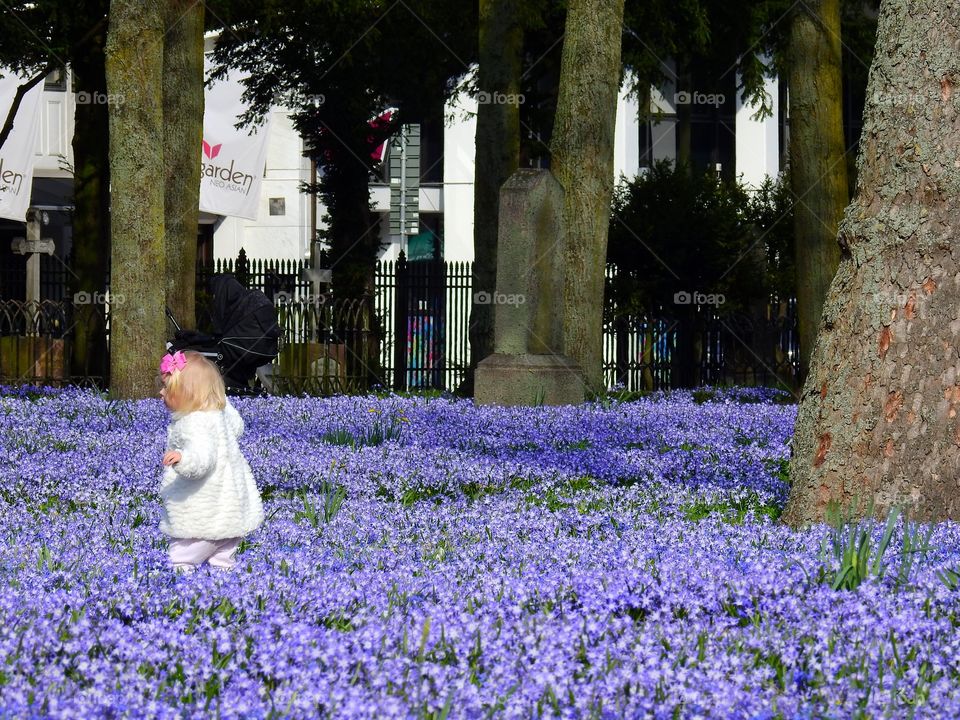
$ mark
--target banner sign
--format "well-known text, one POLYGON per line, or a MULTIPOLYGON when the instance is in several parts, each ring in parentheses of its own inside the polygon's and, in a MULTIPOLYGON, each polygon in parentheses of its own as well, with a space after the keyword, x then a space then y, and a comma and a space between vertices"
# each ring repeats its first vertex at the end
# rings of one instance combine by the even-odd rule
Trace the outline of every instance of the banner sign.
MULTIPOLYGON (((41 127, 40 116, 43 82, 39 82, 25 94, 18 110, 12 130, 0 149, 0 217, 25 222, 27 210, 30 204, 36 151, 41 127)), ((13 75, 0 76, 0 127, 5 122, 18 88, 28 80, 13 75)))
POLYGON ((408 241, 406 259, 409 261, 422 261, 434 259, 434 235, 430 230, 415 235, 409 236, 408 241))
POLYGON ((265 167, 270 116, 260 127, 238 130, 234 127, 246 107, 241 99, 243 91, 242 78, 228 79, 217 81, 205 91, 205 102, 201 156, 200 210, 215 214, 257 220, 262 182, 265 167))
MULTIPOLYGON (((390 120, 396 108, 391 108, 367 122, 369 126, 376 130, 387 127, 390 123, 390 120)), ((371 151, 370 156, 374 161, 382 162, 388 142, 385 140, 371 151)), ((371 143, 375 141, 371 135, 368 139, 371 143)))

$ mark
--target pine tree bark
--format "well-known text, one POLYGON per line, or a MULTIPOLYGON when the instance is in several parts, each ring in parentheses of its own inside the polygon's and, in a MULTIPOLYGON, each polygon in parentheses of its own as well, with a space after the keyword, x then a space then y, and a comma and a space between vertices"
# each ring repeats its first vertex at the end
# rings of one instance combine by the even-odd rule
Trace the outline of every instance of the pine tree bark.
POLYGON ((171 0, 167 9, 163 56, 163 115, 164 119, 165 211, 166 302, 182 327, 192 329, 196 327, 195 301, 197 238, 199 214, 200 150, 202 140, 204 105, 203 74, 204 27, 204 4, 195 0, 171 0))
POLYGON ((113 98, 109 106, 111 202, 111 289, 115 299, 111 307, 110 348, 111 393, 120 398, 143 398, 155 395, 153 383, 158 359, 165 347, 165 304, 163 118, 162 109, 164 5, 157 0, 115 0, 111 4, 106 50, 106 75, 108 91, 113 98))
MULTIPOLYGON (((474 256, 472 286, 474 292, 495 292, 498 239, 499 197, 500 188, 519 166, 520 150, 520 116, 518 103, 490 102, 494 98, 518 97, 520 92, 523 31, 517 16, 516 0, 479 0, 479 63, 477 84, 480 100, 477 111, 474 200, 474 256)), ((494 307, 488 304, 472 304, 469 326, 471 358, 461 392, 472 396, 475 369, 478 363, 494 351, 494 307)))
POLYGON ((795 6, 790 28, 789 44, 790 162, 791 185, 796 201, 794 212, 795 256, 801 379, 806 376, 826 293, 840 261, 840 251, 837 242, 837 228, 848 200, 848 185, 843 128, 842 102, 840 0, 812 0, 795 6))
POLYGON ((870 70, 863 130, 859 148, 857 192, 840 226, 841 261, 829 290, 798 413, 790 469, 792 488, 783 519, 794 526, 822 519, 828 502, 856 503, 862 515, 872 499, 877 517, 896 505, 922 520, 960 519, 960 364, 957 347, 960 340, 960 267, 955 200, 960 190, 960 70, 956 50, 960 43, 960 0, 883 0, 880 12, 876 53, 870 70))
POLYGON ((603 393, 602 342, 605 259, 614 180, 613 151, 616 109, 621 76, 621 40, 624 0, 570 0, 568 10, 561 65, 561 76, 555 124, 551 141, 551 170, 564 190, 561 246, 565 255, 564 302, 564 353, 581 366, 588 392, 603 393))

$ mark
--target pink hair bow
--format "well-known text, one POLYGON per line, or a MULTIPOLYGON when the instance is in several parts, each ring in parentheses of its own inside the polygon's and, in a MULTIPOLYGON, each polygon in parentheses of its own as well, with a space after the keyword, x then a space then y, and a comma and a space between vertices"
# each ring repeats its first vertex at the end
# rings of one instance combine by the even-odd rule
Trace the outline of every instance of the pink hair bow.
POLYGON ((160 371, 164 374, 171 374, 175 371, 184 368, 186 364, 186 357, 181 351, 177 351, 171 355, 168 352, 162 359, 160 365, 160 371))

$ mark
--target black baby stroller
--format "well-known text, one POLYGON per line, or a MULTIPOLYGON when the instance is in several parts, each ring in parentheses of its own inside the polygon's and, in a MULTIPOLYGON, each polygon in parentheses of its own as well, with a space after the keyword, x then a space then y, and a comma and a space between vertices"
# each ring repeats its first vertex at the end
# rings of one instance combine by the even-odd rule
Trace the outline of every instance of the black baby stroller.
POLYGON ((168 351, 191 350, 199 352, 214 362, 220 368, 229 396, 258 394, 250 385, 259 367, 269 364, 279 354, 282 332, 277 322, 277 313, 271 301, 260 291, 247 289, 230 274, 216 274, 210 278, 211 301, 208 310, 213 334, 182 329, 168 308, 167 315, 176 329, 174 339, 167 343, 168 351))

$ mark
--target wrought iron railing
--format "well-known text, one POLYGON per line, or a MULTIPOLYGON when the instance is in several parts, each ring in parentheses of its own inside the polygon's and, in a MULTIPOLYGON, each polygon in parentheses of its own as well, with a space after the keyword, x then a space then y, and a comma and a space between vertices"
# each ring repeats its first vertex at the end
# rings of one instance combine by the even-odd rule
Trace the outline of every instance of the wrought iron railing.
MULTIPOLYGON (((353 299, 336 298, 328 294, 314 296, 302 262, 220 261, 213 267, 198 267, 198 289, 213 272, 236 272, 248 287, 263 290, 277 308, 285 342, 278 358, 258 373, 259 383, 269 392, 323 394, 364 392, 376 386, 398 390, 428 388, 455 391, 463 379, 469 362, 469 316, 472 303, 472 263, 435 261, 409 262, 401 258, 376 264, 375 294, 353 299)), ((693 315, 607 313, 603 331, 603 371, 608 387, 620 385, 632 391, 711 384, 771 385, 796 387, 799 368, 795 299, 760 304, 748 313, 699 312, 693 315)), ((0 299, 0 383, 25 382, 52 384, 76 383, 106 387, 108 382, 109 306, 79 304, 61 293, 58 299, 30 303, 0 299), (75 343, 88 349, 77 353, 75 343)), ((202 307, 204 296, 198 293, 198 307, 202 307)))
POLYGON ((57 385, 71 382, 70 361, 71 341, 73 337, 70 306, 62 301, 45 300, 28 302, 8 300, 0 302, 0 381, 6 384, 25 383, 57 385))

